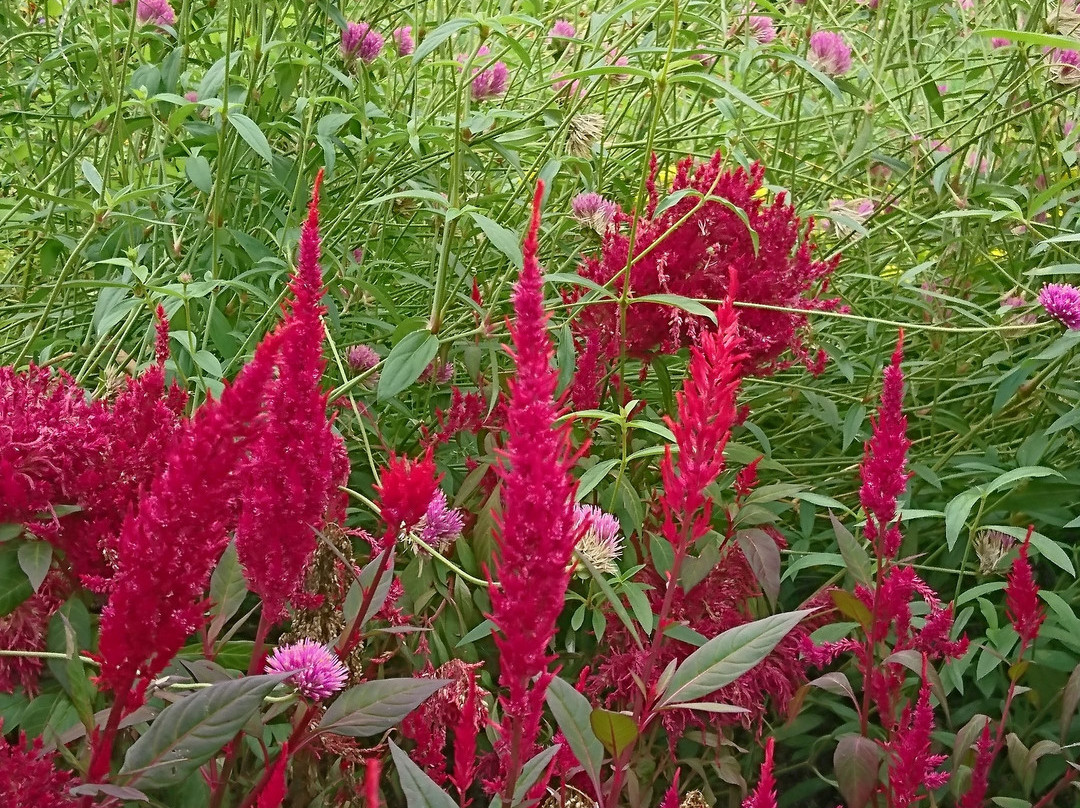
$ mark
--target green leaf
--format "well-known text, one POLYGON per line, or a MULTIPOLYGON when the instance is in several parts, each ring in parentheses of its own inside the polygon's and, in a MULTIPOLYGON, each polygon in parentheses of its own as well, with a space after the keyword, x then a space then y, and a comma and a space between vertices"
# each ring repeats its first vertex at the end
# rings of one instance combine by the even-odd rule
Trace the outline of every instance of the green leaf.
POLYGON ((103 188, 103 179, 101 175, 94 165, 87 159, 81 160, 81 169, 83 174, 87 181, 96 193, 101 196, 103 188))
POLYGON ((471 19, 459 18, 448 21, 426 35, 413 53, 413 64, 417 65, 425 57, 436 50, 439 46, 457 32, 476 23, 471 19))
POLYGON ((734 681, 761 662, 794 627, 815 610, 800 610, 774 615, 727 630, 697 649, 679 665, 660 702, 661 707, 675 703, 696 701, 710 695, 722 687, 734 681))
POLYGON ((269 142, 256 123, 250 118, 240 113, 233 113, 229 112, 228 120, 245 142, 269 164, 273 166, 273 154, 269 142))
POLYGON ((586 717, 590 715, 592 708, 588 699, 563 679, 556 677, 550 681, 545 696, 548 705, 572 752, 580 763, 593 786, 595 795, 601 795, 601 769, 604 758, 604 749, 586 717))
POLYGON ((871 574, 871 563, 868 553, 831 511, 829 514, 840 552, 848 569, 856 583, 869 587, 872 585, 871 574))
MULTIPOLYGON (((1067 572, 1072 576, 1076 578, 1076 572, 1071 559, 1067 552, 1053 540, 1038 531, 1032 531, 1030 539, 1030 546, 1036 550, 1041 556, 1059 568, 1067 572)), ((1027 529, 1004 525, 986 525, 987 529, 994 530, 1004 533, 1022 542, 1027 535, 1027 529)))
POLYGON ((590 714, 590 725, 594 734, 612 756, 616 758, 620 756, 622 752, 635 742, 639 734, 637 726, 633 718, 625 714, 601 709, 594 709, 590 714))
POLYGON ((185 165, 185 172, 188 178, 197 189, 207 194, 211 193, 213 186, 213 181, 210 164, 207 159, 199 155, 187 158, 185 165))
POLYGON ((405 796, 407 808, 459 808, 454 800, 447 794, 395 744, 392 739, 388 742, 401 787, 405 796))
POLYGON ((12 539, 17 538, 22 534, 24 529, 22 525, 17 523, 0 523, 0 543, 6 542, 12 539))
POLYGON ((591 467, 584 472, 579 479, 575 499, 579 502, 585 498, 607 475, 619 462, 618 458, 600 462, 591 467))
POLYGON ((385 361, 380 377, 377 392, 377 398, 383 400, 395 396, 413 384, 436 356, 439 346, 438 338, 424 328, 408 334, 396 344, 385 361))
POLYGON ((366 737, 380 734, 393 727, 435 692, 449 684, 450 680, 419 678, 399 678, 364 682, 347 690, 337 697, 324 714, 318 726, 319 733, 326 731, 350 737, 366 737))
POLYGON ((662 293, 633 298, 630 303, 634 304, 643 303, 651 303, 670 306, 681 309, 691 314, 708 318, 714 325, 717 321, 715 312, 703 304, 693 299, 679 295, 662 293))
POLYGON ((12 612, 23 602, 33 595, 34 589, 21 567, 19 559, 19 547, 5 543, 0 548, 0 617, 4 617, 12 612))
POLYGON ((464 636, 455 646, 455 648, 470 644, 478 640, 491 635, 495 625, 491 620, 485 619, 478 625, 464 636))
POLYGON ((742 91, 715 75, 702 72, 687 72, 674 75, 669 78, 670 83, 697 84, 706 84, 740 101, 762 115, 772 120, 778 120, 777 116, 765 108, 758 102, 742 91))
POLYGON ((248 591, 243 570, 239 562, 235 542, 230 542, 218 563, 211 577, 210 588, 210 598, 211 602, 210 613, 212 618, 209 630, 212 642, 219 635, 226 622, 234 616, 243 603, 248 591))
POLYGON ((877 743, 860 735, 850 734, 840 738, 834 754, 834 770, 836 774, 839 788, 848 808, 863 808, 868 804, 871 794, 878 782, 878 774, 883 752, 877 743))
POLYGON ((547 768, 553 758, 562 748, 561 744, 555 744, 541 751, 523 765, 515 785, 513 799, 513 805, 517 806, 525 804, 528 792, 534 785, 547 768))
POLYGON ((947 546, 951 552, 974 504, 982 498, 982 490, 975 488, 962 492, 952 499, 945 507, 945 531, 947 546))
POLYGON ((751 528, 737 531, 735 538, 769 603, 775 605, 779 594, 780 582, 780 552, 775 540, 766 532, 759 528, 751 528))
POLYGON ((1010 470, 997 477, 985 487, 984 492, 987 495, 1021 480, 1051 476, 1063 478, 1062 474, 1052 469, 1042 466, 1026 466, 1010 470))
POLYGON ((513 231, 503 226, 491 219, 476 212, 471 212, 471 215, 484 233, 490 243, 501 253, 505 256, 516 269, 520 270, 523 265, 523 255, 519 236, 513 231))
POLYGON ((153 721, 149 730, 128 749, 120 775, 132 775, 131 783, 137 780, 141 789, 168 787, 180 783, 212 757, 230 741, 259 710, 265 697, 291 674, 284 673, 252 676, 213 684, 168 706, 153 721))
POLYGON ((21 544, 18 549, 18 555, 19 565, 28 578, 34 592, 38 591, 48 572, 51 565, 53 554, 51 545, 43 541, 29 541, 21 544))

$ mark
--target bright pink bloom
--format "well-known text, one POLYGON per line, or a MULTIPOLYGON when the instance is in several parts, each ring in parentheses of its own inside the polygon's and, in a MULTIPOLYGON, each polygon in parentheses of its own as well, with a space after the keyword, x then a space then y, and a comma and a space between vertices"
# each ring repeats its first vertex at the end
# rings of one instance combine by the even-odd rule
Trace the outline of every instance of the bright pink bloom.
POLYGON ((282 744, 277 757, 270 765, 271 769, 269 779, 259 794, 255 808, 281 808, 287 795, 286 770, 289 759, 288 740, 282 744))
POLYGON ((357 59, 366 64, 370 64, 376 60, 384 45, 384 38, 367 23, 349 22, 342 32, 341 39, 342 54, 346 61, 353 61, 357 59))
MULTIPOLYGON (((37 592, 18 606, 9 614, 0 618, 0 649, 11 649, 29 651, 47 651, 47 627, 52 616, 65 600, 65 589, 60 580, 60 574, 56 569, 48 574, 37 592)), ((18 687, 32 697, 38 692, 38 682, 44 659, 36 657, 0 656, 0 693, 12 693, 18 687)))
POLYGON ((376 488, 379 498, 380 513, 388 531, 386 540, 389 544, 395 541, 400 533, 412 529, 424 518, 437 489, 439 479, 436 475, 431 448, 417 461, 391 454, 387 467, 381 472, 380 481, 376 488))
MULTIPOLYGON (((613 50, 609 50, 605 60, 608 65, 619 67, 624 67, 629 65, 628 57, 624 55, 619 55, 617 51, 613 50)), ((622 73, 607 73, 608 81, 616 84, 625 81, 629 78, 628 74, 622 73)))
POLYGON ((851 67, 851 49, 840 34, 828 31, 819 31, 812 34, 809 41, 808 61, 816 68, 829 76, 840 76, 848 72, 851 67))
POLYGON ((547 647, 553 637, 569 580, 569 567, 575 542, 573 510, 574 483, 569 471, 571 461, 567 426, 557 426, 558 407, 554 399, 558 373, 551 366, 553 351, 547 328, 540 268, 537 258, 540 203, 544 183, 539 182, 534 196, 531 223, 523 245, 524 264, 513 294, 515 316, 511 331, 517 372, 511 381, 507 426, 506 463, 501 470, 503 513, 497 536, 496 574, 501 586, 490 588, 495 639, 500 655, 500 684, 505 692, 500 698, 503 715, 498 750, 507 781, 515 780, 519 772, 513 769, 507 756, 513 743, 519 756, 518 767, 532 756, 543 710, 545 692, 552 675, 547 647))
POLYGON ((770 737, 766 741, 765 756, 761 768, 757 788, 743 801, 742 808, 777 808, 777 801, 776 784, 773 774, 774 739, 770 737))
POLYGON ((565 19, 557 19, 549 31, 547 36, 551 39, 572 39, 576 38, 577 34, 575 27, 571 22, 565 19))
POLYGON ((924 789, 928 793, 944 785, 948 781, 949 773, 936 771, 937 767, 947 759, 947 755, 931 754, 931 737, 934 727, 933 711, 930 705, 930 686, 926 676, 926 659, 924 655, 922 683, 917 702, 913 710, 910 706, 905 709, 899 725, 886 745, 889 758, 889 808, 908 808, 925 798, 919 792, 924 789))
POLYGON ((904 491, 911 473, 907 471, 906 453, 911 444, 906 435, 907 420, 903 413, 904 380, 901 368, 903 335, 901 333, 889 367, 885 369, 881 401, 876 419, 872 419, 872 435, 865 445, 863 461, 860 470, 862 481, 860 500, 867 517, 865 529, 867 537, 885 557, 895 557, 902 539, 899 527, 895 522, 897 515, 897 500, 904 491))
POLYGON ((136 11, 136 17, 139 22, 159 26, 174 25, 176 21, 175 13, 168 0, 138 0, 136 11))
POLYGON ((276 333, 264 339, 232 385, 226 387, 220 399, 203 405, 172 441, 166 453, 164 469, 144 493, 138 505, 124 521, 118 544, 118 563, 107 605, 102 612, 100 641, 101 685, 136 706, 141 702, 147 683, 166 666, 188 638, 205 620, 204 594, 211 572, 228 541, 228 532, 235 524, 244 481, 239 472, 244 454, 256 437, 262 403, 273 376, 280 340, 276 333))
POLYGON ((283 673, 295 671, 286 681, 294 687, 306 698, 312 701, 323 701, 343 688, 348 676, 348 671, 335 654, 325 646, 305 638, 293 644, 278 647, 267 660, 265 668, 266 673, 283 673))
POLYGON ((79 805, 79 800, 70 795, 70 789, 79 784, 70 773, 56 769, 57 754, 43 751, 43 740, 39 737, 28 743, 25 733, 20 733, 18 741, 14 744, 9 744, 2 732, 2 721, 0 721, 0 804, 17 808, 60 808, 79 805))
POLYGON ((365 344, 351 346, 346 353, 346 362, 353 371, 360 373, 370 370, 379 364, 381 358, 374 348, 365 344))
MULTIPOLYGON (((690 156, 679 163, 670 192, 695 191, 657 214, 661 194, 655 185, 656 163, 648 185, 649 203, 644 215, 638 215, 633 258, 631 262, 629 228, 608 227, 599 256, 586 258, 578 273, 602 285, 611 284, 618 293, 627 282, 632 297, 661 294, 674 294, 697 299, 724 300, 732 287, 738 290, 736 300, 805 311, 835 308, 840 301, 815 298, 818 288, 823 289, 839 258, 825 262, 813 260, 814 244, 808 239, 812 221, 803 226, 782 193, 769 205, 760 194, 765 169, 757 164, 749 170, 721 171, 722 156, 718 151, 708 163, 696 166, 690 156), (742 209, 748 224, 732 208, 742 209), (702 201, 703 196, 727 201, 702 201), (632 263, 628 278, 623 271, 632 263), (735 285, 730 287, 734 269, 735 285)), ((579 407, 599 396, 593 380, 599 380, 621 352, 644 359, 698 343, 702 334, 716 328, 707 318, 691 315, 678 308, 654 303, 631 304, 624 333, 616 303, 598 302, 587 305, 574 323, 580 351, 572 398, 579 407)), ((801 338, 807 327, 806 314, 756 309, 742 309, 738 328, 749 356, 745 372, 767 374, 784 365, 779 356, 789 350, 808 364, 814 364, 801 338)), ((633 222, 631 215, 616 215, 615 225, 633 222)), ((564 295, 570 303, 583 293, 575 289, 564 295)))
POLYGON ((286 601, 302 588, 304 572, 317 544, 316 531, 320 529, 343 476, 337 461, 346 454, 341 439, 334 434, 326 414, 326 397, 319 389, 325 365, 322 356, 323 331, 322 276, 319 265, 318 204, 322 170, 316 177, 308 217, 301 231, 297 271, 290 285, 292 306, 280 328, 281 346, 277 375, 267 395, 265 420, 244 467, 245 480, 241 515, 236 531, 236 546, 250 589, 262 598, 264 614, 271 620, 281 619, 286 601))
POLYGON ((1061 323, 1071 330, 1080 330, 1080 288, 1069 284, 1046 284, 1039 294, 1039 302, 1044 308, 1049 316, 1061 323))
POLYGON ((599 234, 603 235, 614 221, 619 211, 618 205, 595 192, 579 193, 573 199, 571 203, 572 214, 575 220, 582 224, 589 226, 599 234))
POLYGON ((412 54, 415 49, 415 44, 412 35, 412 26, 404 26, 396 29, 392 32, 392 37, 399 56, 403 57, 412 54))
POLYGON ((1020 638, 1022 650, 1028 647, 1035 641, 1045 616, 1045 610, 1038 596, 1039 588, 1035 582, 1031 565, 1027 553, 1033 528, 1029 528, 1028 536, 1020 548, 1019 555, 1013 562, 1006 584, 1006 612, 1010 621, 1020 638))
POLYGON ((464 523, 460 510, 449 507, 446 495, 441 489, 436 489, 423 517, 418 524, 420 539, 430 546, 434 547, 442 553, 461 535, 464 523))
POLYGON ((1007 38, 997 37, 991 37, 991 44, 992 48, 997 49, 1007 47, 1011 45, 1011 40, 1007 38))
POLYGON ((680 808, 681 803, 679 795, 679 783, 681 770, 677 768, 672 782, 658 808, 680 808))
POLYGON ((771 17, 758 15, 750 15, 734 25, 731 31, 731 35, 739 34, 744 24, 746 29, 754 40, 761 44, 767 44, 775 40, 777 33, 774 22, 771 17))
MULTIPOLYGON (((501 96, 506 92, 509 81, 509 73, 506 64, 501 61, 497 61, 486 69, 473 68, 471 86, 471 95, 473 100, 478 102, 492 99, 501 96)), ((487 61, 490 51, 486 46, 480 46, 474 59, 474 63, 487 61)), ((466 57, 459 55, 458 60, 464 62, 466 57)))

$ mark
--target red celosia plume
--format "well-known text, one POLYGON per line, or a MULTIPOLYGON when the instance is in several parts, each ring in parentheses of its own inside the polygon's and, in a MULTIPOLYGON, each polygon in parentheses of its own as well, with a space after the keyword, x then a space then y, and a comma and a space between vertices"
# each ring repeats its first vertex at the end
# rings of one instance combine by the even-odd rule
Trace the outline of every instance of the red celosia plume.
POLYGON ((414 460, 391 453, 387 466, 381 471, 380 480, 376 487, 381 518, 388 529, 383 544, 393 544, 401 531, 406 531, 417 525, 424 516, 441 479, 436 473, 432 450, 430 446, 420 459, 414 460))
POLYGON ((247 479, 242 498, 242 510, 236 533, 237 552, 251 589, 262 598, 264 614, 274 622, 283 615, 285 602, 301 589, 305 569, 317 545, 316 531, 321 527, 337 486, 343 483, 337 458, 345 454, 341 439, 334 434, 326 414, 326 397, 319 388, 325 365, 322 355, 322 274, 319 266, 318 199, 323 170, 317 175, 307 219, 301 231, 297 270, 291 282, 291 309, 279 328, 281 345, 277 374, 267 394, 265 420, 243 468, 247 479))
POLYGON ((1028 528, 1028 534, 1020 548, 1018 557, 1014 560, 1006 583, 1006 611, 1009 619, 1020 638, 1022 648, 1028 648, 1036 639, 1045 616, 1045 610, 1038 596, 1039 588, 1035 582, 1031 565, 1027 555, 1033 526, 1028 528))
POLYGON ((930 686, 926 675, 927 661, 923 656, 922 682, 916 706, 906 708, 899 724, 886 746, 889 756, 889 808, 907 808, 925 799, 927 794, 945 784, 949 777, 949 773, 937 771, 937 767, 947 759, 946 755, 931 753, 931 735, 934 729, 933 709, 930 704, 930 686))
POLYGON ((742 808, 777 808, 777 794, 775 789, 776 783, 773 775, 774 755, 774 738, 770 737, 766 741, 765 756, 761 767, 757 788, 743 801, 742 808))
POLYGON ((500 586, 490 588, 496 644, 499 650, 502 720, 498 749, 506 780, 504 788, 511 789, 522 764, 531 756, 538 732, 546 688, 551 676, 548 646, 555 633, 555 622, 563 607, 575 539, 572 509, 574 484, 569 473, 571 461, 566 428, 557 426, 558 407, 554 397, 558 377, 550 364, 553 353, 543 301, 541 272, 537 258, 542 182, 537 185, 528 233, 523 246, 524 264, 513 294, 515 318, 511 328, 517 372, 511 382, 507 421, 506 465, 502 470, 502 520, 498 531, 496 571, 500 586))
POLYGON ((2 731, 2 721, 0 721, 0 804, 20 808, 60 808, 79 805, 79 800, 70 794, 70 789, 79 784, 70 773, 55 768, 56 754, 43 751, 43 740, 39 737, 28 743, 25 733, 20 733, 18 741, 13 744, 8 743, 2 731))

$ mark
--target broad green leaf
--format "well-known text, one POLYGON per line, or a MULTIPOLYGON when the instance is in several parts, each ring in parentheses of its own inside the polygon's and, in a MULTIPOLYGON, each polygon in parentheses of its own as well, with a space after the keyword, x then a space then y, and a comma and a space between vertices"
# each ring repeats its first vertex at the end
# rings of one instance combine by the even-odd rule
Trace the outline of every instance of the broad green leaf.
POLYGON ((514 788, 513 802, 515 806, 525 804, 528 792, 534 785, 547 768, 553 757, 562 749, 561 744, 555 744, 538 753, 523 765, 514 788))
POLYGON ((386 359, 381 373, 377 390, 378 399, 383 400, 395 396, 406 389, 416 381, 428 365, 434 360, 439 348, 439 339, 425 328, 408 334, 395 345, 386 359))
POLYGON ((199 155, 186 158, 185 165, 185 172, 188 178, 197 189, 207 194, 211 193, 213 186, 213 179, 210 165, 207 159, 199 155))
POLYGON ((631 304, 650 303, 669 306, 681 309, 691 314, 707 318, 715 325, 716 317, 715 311, 694 299, 675 294, 667 294, 661 293, 636 297, 630 300, 631 304))
POLYGON ((33 595, 34 589, 25 573, 21 567, 19 559, 19 547, 13 544, 4 543, 0 548, 0 617, 4 617, 16 609, 20 604, 33 595))
POLYGON ((338 696, 324 714, 318 726, 318 732, 327 731, 351 737, 366 737, 379 734, 397 725, 400 721, 434 693, 448 684, 450 680, 419 678, 399 678, 364 682, 349 689, 338 696))
POLYGON ((709 85, 723 93, 731 96, 762 115, 772 120, 777 120, 777 116, 765 108, 761 104, 745 93, 719 77, 713 74, 695 71, 676 74, 669 78, 670 83, 709 85))
POLYGON ((979 501, 982 496, 982 491, 977 488, 965 491, 953 498, 945 507, 945 531, 947 547, 951 551, 954 546, 974 504, 979 501))
POLYGON ((831 511, 829 514, 840 552, 848 569, 856 583, 866 586, 871 586, 871 563, 868 553, 831 511))
POLYGON ((436 50, 441 44, 447 40, 455 33, 469 26, 476 24, 473 19, 457 18, 444 23, 431 32, 427 33, 414 52, 412 61, 415 66, 425 57, 436 50))
POLYGON ((458 808, 456 802, 447 794, 395 744, 392 739, 388 742, 401 787, 405 797, 407 808, 458 808))
POLYGON ((635 742, 639 734, 637 726, 633 718, 625 714, 601 709, 594 709, 590 714, 589 721, 593 732, 611 756, 617 758, 630 746, 635 742))
POLYGON ((501 225, 497 222, 476 212, 470 212, 473 218, 484 233, 490 243, 501 253, 505 256, 516 269, 520 270, 523 265, 523 256, 520 237, 513 231, 501 225))
POLYGON ((248 591, 243 569, 239 562, 235 543, 230 541, 212 575, 210 584, 211 616, 210 634, 212 638, 216 638, 226 622, 232 618, 242 605, 248 591))
POLYGON ((604 758, 604 747, 593 731, 588 717, 593 709, 588 699, 567 682, 556 676, 550 681, 545 696, 548 705, 572 752, 580 763, 593 786, 595 795, 601 795, 601 769, 604 758))
POLYGON ((38 591, 46 576, 51 565, 53 554, 51 545, 43 541, 26 541, 18 547, 18 555, 19 565, 28 578, 34 592, 38 591))
POLYGON ((734 681, 761 662, 792 629, 814 610, 800 610, 774 615, 727 630, 696 650, 680 664, 665 691, 659 706, 696 701, 712 694, 722 687, 734 681))
POLYGON ((103 178, 95 166, 87 159, 83 159, 81 163, 81 169, 83 174, 87 181, 96 193, 100 196, 103 189, 103 178))
POLYGON ((713 702, 688 702, 667 705, 664 709, 685 709, 712 713, 715 714, 730 714, 745 713, 749 711, 745 708, 733 705, 713 702))
POLYGON ((180 783, 223 748, 259 710, 265 697, 291 674, 284 673, 252 676, 214 684, 170 705, 155 718, 147 732, 128 749, 120 774, 133 776, 131 782, 137 781, 141 789, 163 788, 180 783))
POLYGON ((609 472, 619 464, 619 460, 615 459, 600 462, 591 467, 584 472, 579 479, 575 500, 579 502, 585 498, 607 475, 609 472))
POLYGON ((998 476, 983 489, 987 495, 1021 480, 1051 476, 1064 477, 1058 471, 1042 466, 1027 466, 1010 470, 998 476))
POLYGON ((878 774, 882 758, 882 750, 876 742, 860 735, 850 734, 840 738, 834 754, 834 771, 836 775, 839 789, 845 801, 847 808, 864 808, 868 803, 871 795, 878 782, 878 774))
POLYGON ((273 161, 273 153, 267 139, 254 120, 243 114, 230 112, 227 119, 245 142, 272 167, 273 161))

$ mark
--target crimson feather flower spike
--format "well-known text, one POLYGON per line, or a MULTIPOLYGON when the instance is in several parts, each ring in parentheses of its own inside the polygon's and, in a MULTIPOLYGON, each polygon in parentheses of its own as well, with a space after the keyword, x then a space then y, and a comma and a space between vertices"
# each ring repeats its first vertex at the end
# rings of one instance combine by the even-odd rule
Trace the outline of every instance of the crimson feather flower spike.
POLYGON ((236 538, 238 555, 251 590, 261 597, 265 617, 273 622, 283 617, 285 603, 302 588, 305 570, 317 546, 317 530, 323 526, 337 488, 347 473, 347 460, 343 442, 332 430, 320 382, 325 366, 322 354, 324 308, 321 303, 324 287, 319 262, 318 201, 323 172, 318 171, 306 220, 301 231, 297 268, 290 284, 291 297, 280 330, 281 348, 276 376, 267 394, 264 423, 242 468, 246 480, 236 538))
POLYGON ((1006 611, 1009 619, 1021 640, 1021 653, 1033 644, 1039 632, 1042 623, 1045 618, 1045 609, 1038 596, 1039 588, 1034 579, 1033 572, 1028 556, 1028 552, 1033 526, 1029 526, 1027 535, 1020 549, 1018 557, 1013 562, 1006 584, 1006 611))
POLYGON ((508 435, 501 474, 503 511, 497 535, 496 572, 500 585, 490 587, 495 638, 499 652, 502 719, 498 751, 502 769, 502 788, 511 793, 522 764, 532 756, 539 729, 546 688, 552 676, 548 646, 555 634, 556 621, 563 607, 576 536, 573 508, 575 485, 569 471, 573 461, 567 428, 556 423, 560 408, 555 398, 557 374, 550 364, 553 354, 542 293, 542 280, 537 254, 543 182, 537 182, 530 224, 523 246, 524 264, 513 294, 514 320, 511 326, 516 373, 510 384, 510 396, 506 419, 508 435))

